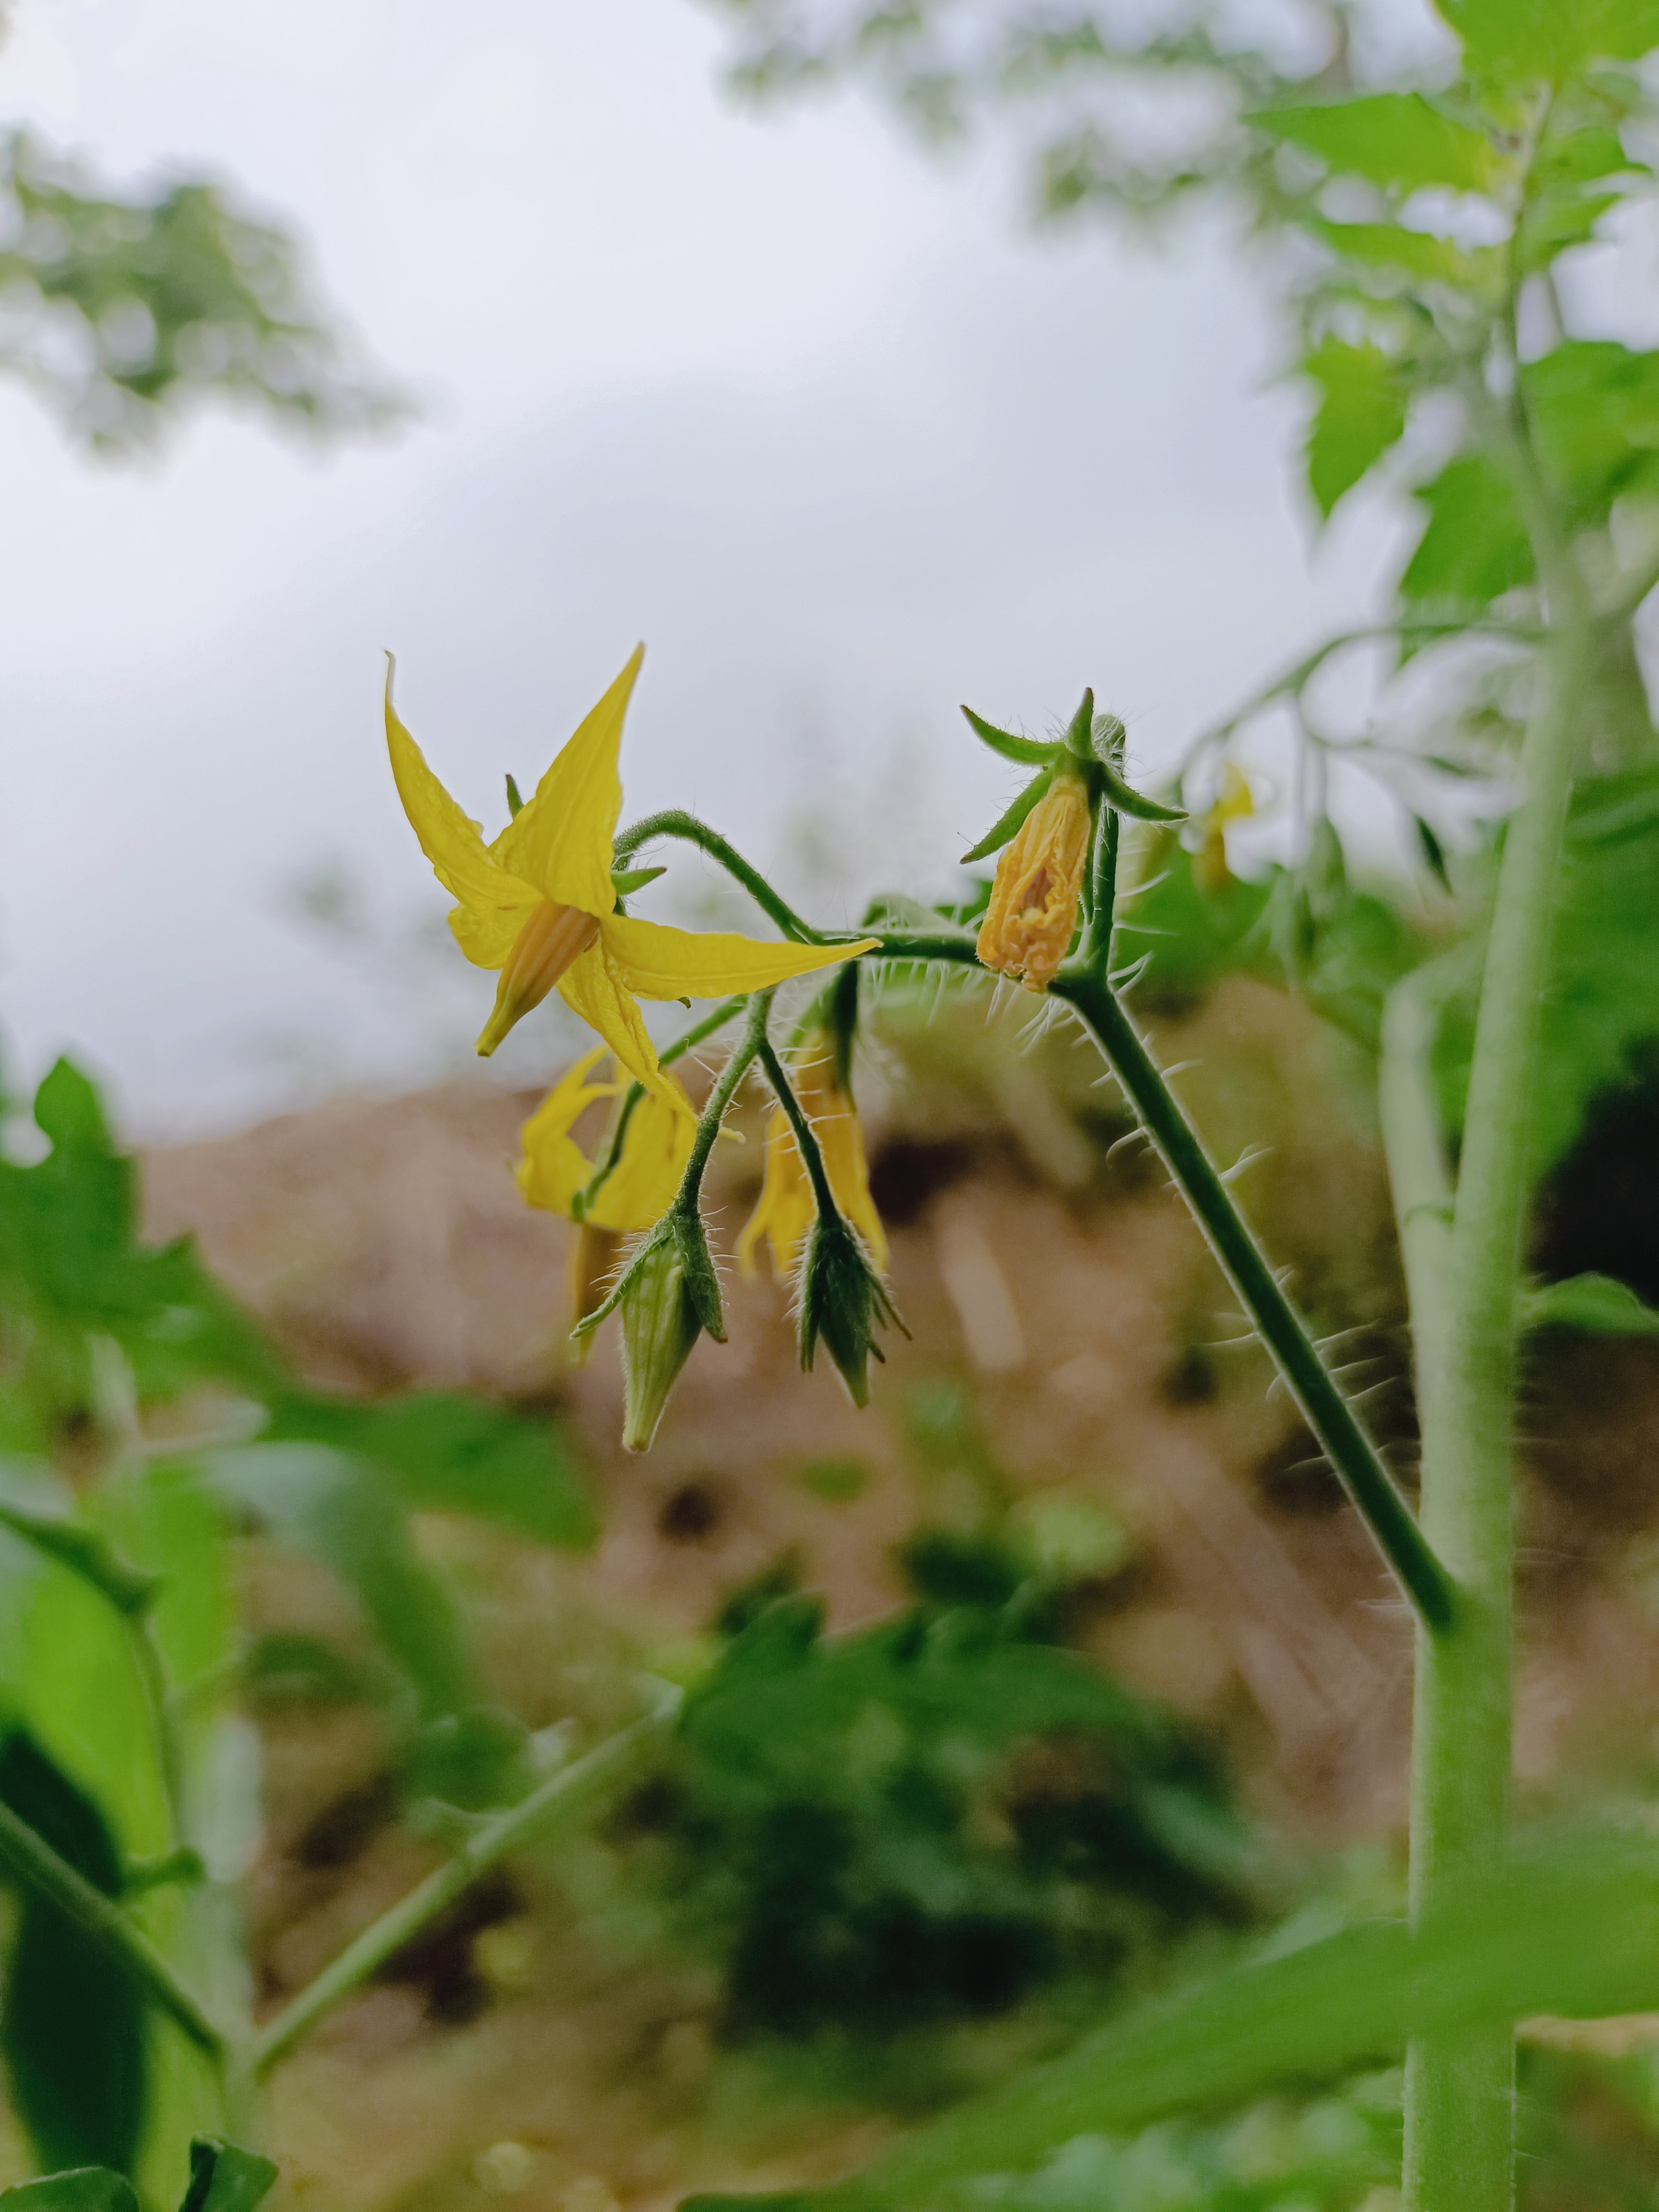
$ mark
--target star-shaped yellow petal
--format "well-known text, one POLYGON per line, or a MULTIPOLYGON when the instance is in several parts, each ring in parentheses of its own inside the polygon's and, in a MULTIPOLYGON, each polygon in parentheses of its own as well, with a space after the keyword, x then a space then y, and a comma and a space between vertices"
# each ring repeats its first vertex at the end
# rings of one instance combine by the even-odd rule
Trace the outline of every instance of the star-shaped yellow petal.
POLYGON ((449 919, 461 949, 476 965, 501 970, 495 1007, 478 1042, 485 1055, 556 985, 572 1010, 597 1030, 623 1066, 675 1113, 690 1119, 693 1111, 678 1082, 661 1073, 636 1000, 716 997, 765 988, 875 948, 875 938, 831 946, 761 942, 730 933, 697 934, 618 915, 611 876, 615 828, 623 799, 617 763, 625 711, 642 660, 641 647, 550 766, 529 803, 490 845, 438 781, 392 708, 389 675, 385 720, 393 771, 403 803, 435 873, 459 902, 449 919))

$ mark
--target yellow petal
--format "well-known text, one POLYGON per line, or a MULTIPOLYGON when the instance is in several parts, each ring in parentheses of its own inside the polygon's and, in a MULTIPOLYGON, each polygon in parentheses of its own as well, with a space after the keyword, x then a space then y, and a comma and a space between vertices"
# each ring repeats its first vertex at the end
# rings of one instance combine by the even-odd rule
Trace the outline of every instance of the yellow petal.
POLYGON ((438 879, 461 903, 450 921, 465 957, 482 967, 499 967, 517 936, 527 910, 540 902, 538 891, 498 863, 483 844, 480 826, 465 815, 429 769, 419 749, 393 709, 391 696, 392 671, 389 664, 385 709, 386 729, 392 772, 404 810, 438 879))
POLYGON ((870 1190, 862 1126, 853 1101, 836 1079, 833 1051, 827 1038, 811 1038, 805 1051, 792 1058, 791 1070, 799 1103, 819 1142, 831 1191, 841 1211, 860 1233, 878 1270, 885 1267, 888 1249, 884 1231, 870 1190))
POLYGON ((602 940, 616 971, 632 992, 648 999, 713 998, 765 988, 794 976, 819 969, 876 947, 880 940, 872 938, 830 947, 754 940, 738 934, 691 933, 635 918, 611 915, 602 924, 602 940))
POLYGON ((535 793, 490 849, 500 864, 537 885, 546 897, 599 917, 611 914, 616 900, 611 878, 613 836, 623 799, 617 763, 625 710, 643 657, 639 647, 620 675, 545 772, 535 793))
POLYGON ((527 1204, 568 1216, 574 1198, 590 1180, 592 1167, 568 1133, 584 1110, 599 1099, 616 1097, 622 1085, 616 1083, 590 1084, 586 1077, 608 1048, 600 1044, 568 1071, 523 1127, 521 1135, 524 1156, 515 1168, 515 1176, 527 1204))
POLYGON ((769 1243, 775 1279, 786 1281, 793 1276, 803 1243, 816 1217, 817 1206, 804 1162, 787 1118, 781 1107, 774 1109, 766 1133, 763 1184, 760 1200, 737 1241, 736 1255, 741 1273, 750 1278, 757 1273, 753 1255, 755 1243, 763 1234, 769 1243))
POLYGON ((653 1095, 647 1094, 629 1120, 621 1158, 592 1200, 586 1218, 597 1227, 620 1231, 638 1231, 651 1228, 667 1211, 678 1193, 695 1135, 696 1123, 689 1115, 670 1109, 653 1095))
POLYGON ((677 1112, 696 1119, 690 1103, 676 1079, 662 1071, 637 1006, 611 960, 603 931, 599 941, 580 955, 561 978, 557 988, 572 1011, 605 1040, 621 1066, 677 1112))

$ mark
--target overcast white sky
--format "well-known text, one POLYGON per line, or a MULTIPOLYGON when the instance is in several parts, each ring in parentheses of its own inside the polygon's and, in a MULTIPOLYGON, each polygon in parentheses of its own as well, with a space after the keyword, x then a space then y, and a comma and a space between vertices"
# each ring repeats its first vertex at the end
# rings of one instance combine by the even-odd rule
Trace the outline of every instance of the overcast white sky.
MULTIPOLYGON (((1193 241, 1171 264, 1086 234, 1033 240, 994 162, 931 168, 852 100, 756 120, 720 97, 714 29, 682 0, 21 0, 0 66, 0 106, 120 177, 207 163, 305 226, 328 292, 426 411, 394 441, 311 459, 236 416, 204 417, 155 463, 112 471, 78 461, 23 392, 0 388, 0 1019, 20 1077, 68 1047, 111 1079, 130 1126, 153 1134, 225 1125, 279 1105, 319 1079, 418 1080, 442 1042, 477 1026, 491 987, 473 971, 345 958, 283 914, 283 887, 324 861, 349 869, 391 933, 444 907, 396 807, 378 728, 383 647, 398 651, 401 708, 437 768, 487 824, 499 818, 501 772, 533 777, 641 636, 649 648, 623 759, 629 812, 689 803, 787 874, 799 811, 824 789, 865 821, 846 872, 858 888, 908 839, 939 880, 1008 795, 1007 773, 967 739, 955 702, 1040 729, 1092 680, 1152 768, 1303 641, 1364 600, 1379 550, 1362 514, 1342 520, 1317 552, 1290 464, 1301 403, 1270 381, 1276 344, 1231 258, 1193 241)), ((514 1046, 520 1073, 556 1049, 551 1034, 514 1046)))

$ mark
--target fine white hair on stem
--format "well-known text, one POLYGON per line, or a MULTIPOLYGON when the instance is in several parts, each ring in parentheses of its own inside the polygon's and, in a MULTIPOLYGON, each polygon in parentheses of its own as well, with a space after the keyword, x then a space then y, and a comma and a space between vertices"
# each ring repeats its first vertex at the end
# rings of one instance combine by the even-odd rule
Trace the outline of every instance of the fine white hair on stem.
POLYGON ((1273 1147, 1252 1145, 1247 1148, 1231 1167, 1219 1172, 1218 1179, 1225 1186, 1230 1186, 1234 1181, 1245 1174, 1251 1167, 1271 1156, 1273 1147))
POLYGON ((1125 905, 1160 886, 1169 880, 1171 871, 1166 867, 1157 874, 1119 890, 1116 894, 1115 904, 1125 905))
POLYGON ((1154 949, 1149 949, 1126 968, 1116 970, 1109 976, 1109 986, 1120 994, 1130 992, 1137 986, 1155 957, 1154 949))

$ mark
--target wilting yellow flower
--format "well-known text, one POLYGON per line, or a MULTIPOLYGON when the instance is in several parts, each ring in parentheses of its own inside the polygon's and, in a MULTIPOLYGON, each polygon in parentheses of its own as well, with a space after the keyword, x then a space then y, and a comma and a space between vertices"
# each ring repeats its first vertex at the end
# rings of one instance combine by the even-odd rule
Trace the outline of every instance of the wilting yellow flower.
POLYGON ((534 795, 491 845, 441 785, 392 708, 389 672, 385 720, 393 774, 406 812, 438 878, 459 902, 449 920, 461 950, 475 965, 501 971, 495 1007, 477 1042, 480 1054, 492 1054, 516 1022, 556 987, 568 1005, 605 1041, 622 1066, 679 1114, 692 1112, 679 1083, 660 1070, 637 1000, 725 996, 767 988, 875 947, 876 939, 827 947, 762 943, 735 934, 696 934, 619 915, 611 877, 614 831, 623 800, 617 763, 625 708, 642 658, 641 647, 549 768, 534 795))
MULTIPOLYGON (((878 1268, 885 1266, 886 1237, 870 1191, 862 1130, 855 1106, 837 1079, 833 1044, 823 1033, 813 1031, 790 1057, 789 1069, 798 1100, 817 1139, 833 1195, 841 1212, 857 1230, 878 1268)), ((755 1274, 754 1246, 763 1234, 769 1245, 775 1276, 784 1280, 793 1275, 805 1243, 817 1218, 817 1205, 805 1165, 787 1117, 781 1107, 773 1111, 767 1131, 763 1187, 760 1199, 736 1246, 738 1264, 744 1275, 755 1274)))
POLYGON ((1203 832, 1203 842, 1194 857, 1194 871, 1203 888, 1216 894, 1224 890, 1230 879, 1225 835, 1230 823, 1253 817, 1257 811, 1251 785, 1237 764, 1229 758, 1224 764, 1221 786, 1214 800, 1200 818, 1198 825, 1203 832))
POLYGON ((1075 929, 1083 872, 1089 854, 1091 817, 1088 784, 1082 773, 1061 763, 1047 793, 1030 811, 999 860, 989 902, 977 939, 977 957, 986 967, 1018 980, 1033 993, 1045 991, 1066 955, 1075 929))
MULTIPOLYGON (((562 1214, 579 1225, 569 1262, 573 1327, 599 1308, 616 1268, 626 1235, 647 1230, 666 1212, 678 1190, 695 1133, 695 1123, 647 1091, 629 1116, 618 1158, 592 1197, 578 1206, 610 1145, 609 1138, 592 1161, 584 1155, 569 1132, 589 1105, 624 1096, 629 1085, 619 1077, 605 1082, 589 1079, 608 1048, 600 1045, 568 1072, 522 1128, 523 1155, 514 1171, 522 1194, 531 1206, 562 1214)), ((587 1339, 578 1340, 579 1356, 585 1356, 587 1339)))

